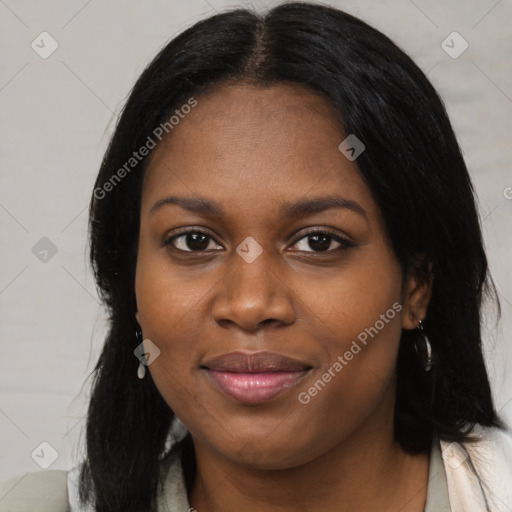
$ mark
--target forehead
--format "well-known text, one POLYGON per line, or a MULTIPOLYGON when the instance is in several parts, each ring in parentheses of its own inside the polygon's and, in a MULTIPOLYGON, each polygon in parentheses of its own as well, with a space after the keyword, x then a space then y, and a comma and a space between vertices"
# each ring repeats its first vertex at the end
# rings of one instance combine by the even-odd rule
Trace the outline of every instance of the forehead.
POLYGON ((374 207, 369 191, 360 176, 355 163, 350 161, 339 151, 338 146, 346 136, 339 118, 326 98, 302 86, 281 84, 265 88, 252 85, 231 85, 222 87, 208 95, 196 97, 197 106, 181 118, 153 153, 146 171, 143 194, 143 209, 147 209, 165 194, 197 195, 214 199, 225 206, 255 210, 262 204, 270 205, 283 200, 292 200, 302 196, 338 193, 367 204, 365 210, 374 207))

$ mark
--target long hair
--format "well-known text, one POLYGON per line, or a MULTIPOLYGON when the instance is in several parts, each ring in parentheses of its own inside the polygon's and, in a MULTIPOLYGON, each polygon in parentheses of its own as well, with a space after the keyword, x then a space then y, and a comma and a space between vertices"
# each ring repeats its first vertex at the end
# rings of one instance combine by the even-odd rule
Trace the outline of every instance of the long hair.
MULTIPOLYGON (((433 278, 433 292, 424 325, 437 359, 433 371, 424 375, 411 347, 415 332, 403 331, 397 362, 397 395, 394 420, 394 438, 408 453, 428 453, 434 431, 444 440, 470 441, 474 425, 504 427, 495 411, 482 351, 480 316, 482 301, 493 290, 482 240, 474 190, 443 103, 423 72, 390 39, 360 20, 334 8, 306 3, 289 3, 278 6, 262 16, 242 8, 216 15, 195 24, 165 45, 137 80, 125 105, 101 165, 90 204, 90 258, 99 293, 109 313, 109 331, 100 357, 96 365, 86 427, 86 456, 80 474, 80 499, 94 506, 97 512, 155 511, 161 466, 168 452, 166 443, 174 414, 159 393, 151 377, 137 379, 135 300, 135 277, 142 181, 149 155, 133 161, 133 154, 155 137, 155 129, 192 98, 228 83, 249 83, 265 86, 282 83, 304 85, 327 98, 348 135, 354 133, 367 147, 357 160, 357 166, 384 219, 386 233, 405 276, 413 272, 422 279, 433 278)), ((195 472, 193 445, 188 435, 180 446, 187 476, 195 472)))

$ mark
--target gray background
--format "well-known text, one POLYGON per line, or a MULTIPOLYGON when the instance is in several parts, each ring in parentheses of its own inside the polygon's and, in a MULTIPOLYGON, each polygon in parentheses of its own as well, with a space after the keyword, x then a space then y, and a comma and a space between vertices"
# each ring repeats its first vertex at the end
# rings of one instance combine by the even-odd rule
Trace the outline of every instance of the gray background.
MULTIPOLYGON (((1 249, 0 299, 2 335, 0 365, 0 480, 39 469, 50 462, 52 450, 41 442, 49 443, 59 455, 49 469, 68 469, 78 461, 84 447, 80 441, 90 382, 89 377, 105 335, 105 318, 99 304, 86 257, 87 207, 97 171, 119 110, 136 78, 162 45, 179 32, 208 15, 242 3, 219 0, 162 1, 34 1, 0 0, 1 65, 0 70, 0 149, 2 161, 0 196, 1 249), (49 36, 38 36, 45 30, 58 42, 58 49, 45 60, 30 46, 34 40, 39 52, 51 49, 49 36), (56 254, 40 252, 49 246, 46 236, 57 249, 56 254)), ((486 322, 486 355, 498 409, 512 423, 512 374, 506 375, 512 361, 512 293, 511 256, 512 184, 511 159, 512 82, 510 60, 512 52, 512 2, 508 0, 411 1, 342 0, 327 2, 362 18, 395 40, 424 70, 444 100, 465 155, 479 198, 482 222, 491 269, 503 302, 503 318, 497 328, 492 318, 486 322), (455 30, 470 46, 457 58, 450 57, 441 44, 455 30)), ((445 44, 458 54, 463 47, 458 36, 450 36, 445 44)), ((254 2, 259 11, 278 2, 254 2)))

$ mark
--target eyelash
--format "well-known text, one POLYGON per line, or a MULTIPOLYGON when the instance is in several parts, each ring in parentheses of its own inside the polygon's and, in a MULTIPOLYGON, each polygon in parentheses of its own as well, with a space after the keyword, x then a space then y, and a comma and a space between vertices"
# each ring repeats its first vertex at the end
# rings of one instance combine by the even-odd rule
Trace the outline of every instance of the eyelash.
MULTIPOLYGON (((354 243, 336 233, 325 228, 321 228, 305 233, 294 241, 292 245, 296 244, 300 241, 309 236, 320 235, 326 235, 333 240, 339 243, 340 247, 323 251, 296 251, 299 252, 303 252, 321 255, 324 254, 332 254, 333 252, 340 251, 355 247, 354 243)), ((185 253, 201 253, 207 252, 207 250, 197 251, 192 250, 186 251, 177 248, 173 245, 173 241, 188 234, 199 234, 204 235, 218 244, 218 243, 212 236, 205 232, 200 230, 187 230, 174 235, 165 240, 164 245, 166 246, 170 246, 177 251, 185 253)))

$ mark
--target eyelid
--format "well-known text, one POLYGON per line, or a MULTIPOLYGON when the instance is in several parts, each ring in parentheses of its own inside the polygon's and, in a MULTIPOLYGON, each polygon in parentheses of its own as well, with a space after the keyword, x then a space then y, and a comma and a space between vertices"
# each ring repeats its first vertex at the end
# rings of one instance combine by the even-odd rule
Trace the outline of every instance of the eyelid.
POLYGON ((353 247, 356 245, 354 242, 349 239, 349 237, 342 235, 335 231, 330 228, 320 227, 315 227, 303 233, 295 239, 295 241, 291 244, 294 245, 303 239, 316 234, 325 235, 339 243, 341 247, 335 249, 331 249, 326 251, 295 251, 298 252, 304 252, 321 255, 322 254, 330 254, 336 252, 337 250, 341 250, 353 247))
POLYGON ((343 239, 343 241, 350 242, 348 235, 344 235, 337 231, 332 228, 319 226, 313 226, 315 227, 310 227, 302 228, 306 231, 300 230, 296 233, 302 233, 295 240, 297 241, 309 235, 318 234, 326 234, 334 238, 343 239))
POLYGON ((193 228, 187 227, 169 236, 165 237, 163 244, 165 246, 171 246, 175 250, 179 252, 184 252, 197 253, 206 252, 205 250, 201 251, 184 251, 174 246, 172 242, 180 237, 191 233, 196 234, 200 234, 204 235, 208 237, 218 245, 223 245, 218 242, 216 238, 212 235, 203 227, 195 229, 193 228))

